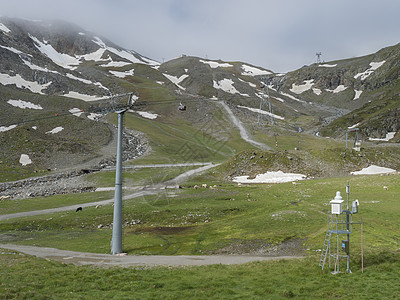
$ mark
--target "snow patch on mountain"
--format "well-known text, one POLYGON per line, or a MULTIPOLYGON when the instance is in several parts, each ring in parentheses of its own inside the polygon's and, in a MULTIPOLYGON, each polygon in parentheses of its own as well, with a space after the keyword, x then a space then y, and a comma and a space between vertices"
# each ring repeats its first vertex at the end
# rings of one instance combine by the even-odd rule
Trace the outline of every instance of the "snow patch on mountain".
POLYGON ((337 66, 337 64, 331 64, 333 65, 329 64, 320 64, 319 67, 332 68, 337 66))
POLYGON ((38 49, 41 52, 49 58, 56 64, 66 69, 75 70, 80 63, 81 63, 79 59, 75 57, 73 57, 67 54, 57 52, 50 44, 44 43, 40 41, 35 37, 29 34, 30 38, 35 42, 35 45, 38 49))
POLYGON ((233 181, 235 182, 242 183, 282 183, 295 181, 302 180, 306 179, 306 175, 301 174, 289 173, 285 173, 281 171, 276 171, 278 172, 267 172, 263 174, 259 174, 253 179, 248 179, 249 176, 240 176, 234 177, 233 181))
POLYGON ((118 61, 111 61, 106 64, 100 65, 103 67, 121 67, 131 64, 130 62, 118 61))
POLYGON ((318 96, 322 94, 322 90, 317 88, 312 88, 314 94, 318 95, 318 96))
POLYGON ((334 90, 326 89, 326 91, 334 93, 338 93, 343 91, 347 89, 348 88, 343 85, 338 85, 340 86, 337 86, 334 90))
POLYGON ((369 138, 370 141, 386 141, 386 142, 394 138, 394 137, 396 133, 397 132, 390 132, 386 134, 385 138, 369 138))
POLYGON ((89 80, 79 77, 76 76, 72 74, 68 73, 65 76, 73 80, 76 80, 82 82, 86 84, 92 84, 97 86, 103 89, 108 91, 109 89, 105 87, 99 82, 93 82, 89 80))
POLYGON ((80 117, 83 113, 83 111, 81 109, 77 108, 73 108, 68 111, 75 116, 80 117))
POLYGON ((25 166, 32 163, 32 161, 27 154, 21 154, 19 162, 20 162, 22 166, 25 166))
POLYGON ((186 90, 187 89, 183 87, 179 84, 188 77, 190 76, 186 74, 181 75, 179 78, 175 76, 164 73, 163 74, 164 76, 181 89, 184 90, 186 90))
MULTIPOLYGON (((152 66, 159 65, 159 63, 139 55, 136 52, 127 50, 120 50, 113 47, 108 46, 98 37, 94 37, 93 42, 97 44, 100 48, 94 52, 82 55, 73 56, 63 53, 58 52, 45 40, 41 41, 37 38, 31 35, 29 35, 34 42, 36 47, 45 55, 51 59, 54 63, 66 69, 75 70, 84 60, 89 61, 105 61, 102 58, 105 52, 108 51, 115 54, 120 57, 129 61, 132 63, 143 64, 147 64, 152 66)), ((128 62, 114 61, 108 56, 109 63, 101 66, 108 67, 119 67, 124 66, 131 63, 128 62)))
POLYGON ((8 33, 12 31, 2 23, 0 23, 0 30, 6 33, 8 33))
POLYGON ((358 127, 361 123, 360 122, 353 125, 348 127, 348 129, 353 129, 358 127))
POLYGON ((354 76, 355 79, 359 78, 362 80, 364 80, 372 74, 373 74, 375 70, 376 70, 383 65, 386 61, 384 60, 380 62, 371 62, 369 65, 372 67, 363 72, 359 73, 354 76))
POLYGON ((277 119, 284 120, 284 117, 274 114, 271 113, 260 109, 254 108, 238 105, 237 106, 237 107, 246 109, 257 113, 271 116, 277 119))
POLYGON ((205 64, 207 64, 212 68, 224 67, 224 68, 228 67, 232 67, 234 66, 228 63, 220 63, 213 61, 198 60, 201 62, 205 64))
POLYGON ((273 74, 271 72, 264 70, 244 64, 243 63, 242 68, 243 72, 240 74, 247 76, 257 76, 273 74))
POLYGON ((120 50, 106 45, 100 38, 96 36, 93 41, 95 43, 100 46, 103 50, 103 53, 107 50, 133 63, 142 64, 155 65, 159 65, 159 63, 141 56, 140 55, 141 59, 137 58, 135 54, 139 56, 138 54, 133 51, 124 50, 120 50))
POLYGON ((51 130, 46 132, 46 134, 55 134, 61 132, 63 129, 64 131, 64 128, 60 126, 58 126, 51 130))
POLYGON ((42 110, 43 108, 39 105, 33 104, 33 103, 21 100, 11 100, 11 99, 7 101, 7 103, 15 107, 21 108, 23 109, 27 108, 29 109, 42 110))
POLYGON ((13 129, 17 127, 17 125, 11 125, 9 126, 0 126, 0 132, 5 132, 13 129))
POLYGON ((132 70, 122 72, 118 71, 108 71, 115 76, 120 78, 124 78, 128 76, 134 76, 134 69, 130 69, 132 70))
POLYGON ((225 92, 233 94, 240 94, 240 95, 249 97, 249 95, 240 93, 233 85, 234 83, 231 79, 227 79, 225 78, 224 80, 218 81, 213 80, 213 86, 215 89, 219 89, 224 91, 225 92))
POLYGON ((136 113, 137 113, 141 116, 148 119, 156 119, 158 116, 158 114, 142 111, 136 111, 136 113))
POLYGON ((7 85, 15 85, 19 88, 25 88, 30 90, 30 91, 34 93, 45 94, 41 92, 43 91, 42 90, 47 88, 52 82, 49 82, 45 84, 40 84, 36 82, 34 82, 28 81, 24 79, 18 74, 14 76, 9 75, 0 73, 0 84, 7 85))
MULTIPOLYGON (((99 49, 91 53, 86 54, 77 56, 78 59, 81 60, 83 59, 87 61, 95 61, 97 62, 104 61, 104 59, 102 59, 103 53, 104 55, 105 49, 103 48, 99 48, 99 49)), ((111 58, 108 58, 108 60, 111 60, 111 58)))
POLYGON ((287 93, 281 92, 280 93, 280 94, 287 97, 291 99, 302 103, 306 103, 306 101, 301 100, 287 93))
POLYGON ((79 92, 70 91, 69 93, 61 95, 63 96, 78 99, 80 99, 88 102, 98 100, 100 100, 105 97, 102 97, 96 96, 84 94, 78 93, 79 92))
MULTIPOLYGON (((9 47, 0 45, 0 47, 8 50, 19 55, 24 54, 23 52, 12 47, 9 47)), ((30 54, 29 56, 31 56, 30 54)))
POLYGON ((86 84, 91 84, 93 83, 89 80, 77 77, 75 75, 68 73, 67 72, 66 77, 67 77, 74 80, 80 81, 86 84))
POLYGON ((238 78, 238 80, 249 85, 249 86, 253 88, 257 88, 257 85, 251 82, 245 81, 240 78, 238 78))
POLYGON ((361 91, 355 90, 355 95, 353 99, 354 100, 355 100, 359 99, 363 91, 361 91))
POLYGON ((60 74, 60 73, 56 71, 50 70, 48 68, 44 68, 36 65, 29 61, 25 60, 23 60, 24 64, 28 66, 29 68, 33 70, 37 70, 39 71, 52 73, 56 74, 60 74))
POLYGON ((102 114, 95 113, 91 113, 86 117, 89 119, 95 121, 99 121, 97 120, 103 116, 102 114))
POLYGON ((380 174, 391 173, 396 172, 396 170, 389 168, 382 167, 374 165, 372 165, 359 171, 351 172, 352 175, 369 175, 380 174))
POLYGON ((312 88, 314 79, 310 79, 312 80, 304 80, 305 84, 300 85, 296 85, 294 82, 292 85, 292 89, 291 87, 290 91, 296 94, 300 94, 312 88))

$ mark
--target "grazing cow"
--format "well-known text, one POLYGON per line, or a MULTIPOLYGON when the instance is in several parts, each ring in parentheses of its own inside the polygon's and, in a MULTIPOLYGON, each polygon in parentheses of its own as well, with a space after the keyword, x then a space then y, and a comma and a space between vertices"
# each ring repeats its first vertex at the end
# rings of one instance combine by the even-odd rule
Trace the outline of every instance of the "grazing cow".
POLYGON ((82 207, 78 207, 76 210, 76 212, 81 211, 82 211, 82 207))

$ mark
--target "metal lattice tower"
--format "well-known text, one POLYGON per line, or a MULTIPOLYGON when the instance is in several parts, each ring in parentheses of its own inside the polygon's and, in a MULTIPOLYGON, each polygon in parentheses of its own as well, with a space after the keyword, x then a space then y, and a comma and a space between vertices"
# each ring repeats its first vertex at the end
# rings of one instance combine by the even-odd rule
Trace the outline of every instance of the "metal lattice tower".
MULTIPOLYGON (((265 101, 267 106, 268 104, 268 110, 269 114, 268 115, 269 123, 272 125, 274 125, 274 120, 272 112, 272 107, 270 99, 269 90, 268 85, 265 83, 266 79, 267 78, 261 78, 261 87, 263 90, 263 95, 260 102, 260 108, 259 106, 260 111, 262 110, 265 103, 265 101), (267 95, 267 100, 266 98, 267 95)), ((259 113, 258 118, 257 125, 260 126, 262 121, 262 116, 261 111, 260 114, 259 113)))
POLYGON ((316 54, 317 58, 316 62, 317 64, 321 63, 321 57, 322 53, 321 52, 317 52, 316 54))
POLYGON ((360 151, 359 145, 360 147, 361 141, 359 139, 359 134, 358 136, 359 130, 359 128, 350 128, 346 129, 346 150, 348 146, 348 134, 351 132, 355 132, 355 135, 353 143, 352 148, 358 151, 360 151))

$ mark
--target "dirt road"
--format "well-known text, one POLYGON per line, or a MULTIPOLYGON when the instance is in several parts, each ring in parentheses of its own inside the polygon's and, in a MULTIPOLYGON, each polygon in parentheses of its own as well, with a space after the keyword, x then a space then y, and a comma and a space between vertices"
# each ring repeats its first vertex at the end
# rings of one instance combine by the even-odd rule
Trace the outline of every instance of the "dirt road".
POLYGON ((6 244, 0 244, 0 248, 7 249, 24 253, 38 257, 58 261, 64 263, 71 263, 75 265, 91 265, 103 267, 110 267, 115 266, 124 267, 147 266, 196 266, 217 264, 230 265, 247 263, 257 261, 263 261, 283 259, 294 259, 302 257, 290 256, 282 256, 274 257, 262 256, 230 255, 190 256, 186 255, 172 256, 167 256, 155 255, 151 256, 135 255, 118 255, 91 253, 78 252, 63 250, 52 248, 6 244))
POLYGON ((227 104, 222 101, 218 101, 217 103, 219 104, 225 109, 229 116, 232 122, 239 130, 242 139, 260 149, 265 150, 270 150, 272 149, 268 146, 264 144, 251 139, 247 131, 240 120, 234 115, 232 111, 227 104))
MULTIPOLYGON (((205 166, 202 162, 201 167, 191 170, 185 172, 174 178, 163 183, 157 184, 151 186, 143 187, 141 190, 124 196, 122 200, 126 200, 159 193, 167 186, 177 185, 183 182, 191 176, 198 174, 218 165, 209 163, 205 164, 205 166)), ((85 208, 100 205, 106 205, 114 203, 114 198, 105 200, 68 206, 54 208, 48 209, 31 211, 15 213, 11 214, 0 215, 0 221, 16 218, 39 215, 43 214, 47 214, 65 211, 75 211, 79 207, 85 208)), ((146 165, 147 167, 151 166, 153 167, 156 165, 146 165)), ((193 166, 189 162, 188 166, 193 166)), ((181 166, 184 164, 179 164, 177 165, 181 166)), ((175 165, 170 164, 170 167, 175 165)))

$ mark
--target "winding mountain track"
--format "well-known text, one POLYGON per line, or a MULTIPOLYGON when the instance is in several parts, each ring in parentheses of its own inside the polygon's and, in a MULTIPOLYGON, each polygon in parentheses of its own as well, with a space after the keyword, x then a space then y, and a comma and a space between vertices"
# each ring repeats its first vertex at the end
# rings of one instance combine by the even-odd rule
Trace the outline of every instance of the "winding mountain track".
MULTIPOLYGON (((198 174, 205 171, 218 165, 218 164, 207 163, 203 163, 199 164, 187 163, 189 164, 174 164, 162 165, 163 167, 167 166, 171 167, 176 166, 187 166, 200 165, 201 167, 191 170, 185 172, 172 179, 162 183, 144 187, 141 190, 124 196, 122 200, 126 200, 141 197, 143 196, 156 194, 164 190, 166 186, 177 185, 183 182, 191 176, 198 174)), ((46 214, 61 212, 66 211, 75 211, 79 207, 85 208, 100 205, 108 205, 114 203, 114 198, 105 200, 93 202, 78 204, 73 205, 48 209, 31 211, 15 213, 11 214, 0 215, 0 221, 16 218, 46 214)), ((159 165, 144 165, 143 167, 155 167, 159 165)))
POLYGON ((250 136, 240 120, 234 115, 232 111, 226 103, 222 101, 216 101, 216 103, 217 103, 223 107, 228 114, 232 122, 239 130, 242 139, 260 149, 265 150, 270 150, 272 149, 268 146, 262 143, 256 141, 250 138, 250 136))

